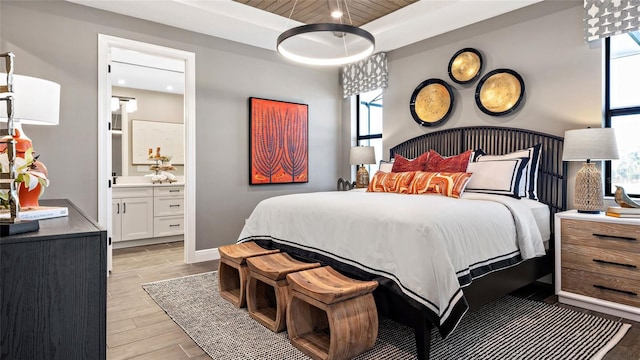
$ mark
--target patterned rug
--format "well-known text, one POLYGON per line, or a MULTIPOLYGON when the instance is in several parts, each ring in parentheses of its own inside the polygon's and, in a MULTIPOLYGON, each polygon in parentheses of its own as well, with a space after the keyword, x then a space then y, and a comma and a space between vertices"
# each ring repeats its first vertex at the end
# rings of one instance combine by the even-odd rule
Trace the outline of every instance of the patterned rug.
MULTIPOLYGON (((625 335, 630 325, 544 303, 507 296, 477 310, 467 313, 455 331, 444 341, 434 329, 431 336, 431 359, 600 359, 625 335)), ((146 284, 142 286, 160 307, 213 359, 260 360, 310 359, 289 343, 286 331, 276 334, 267 329, 249 317, 246 309, 238 309, 219 296, 216 271, 186 277, 146 284)), ((354 359, 416 359, 413 330, 381 317, 378 337, 374 348, 354 359)))

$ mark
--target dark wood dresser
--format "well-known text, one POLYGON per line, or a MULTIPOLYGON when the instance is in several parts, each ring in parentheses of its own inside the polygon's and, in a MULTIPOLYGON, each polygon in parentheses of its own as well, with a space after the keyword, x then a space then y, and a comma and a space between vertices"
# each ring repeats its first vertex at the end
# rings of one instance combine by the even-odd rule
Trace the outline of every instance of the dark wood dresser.
POLYGON ((80 211, 69 200, 42 200, 41 206, 67 206, 70 214, 64 217, 40 220, 40 231, 4 237, 0 237, 0 294, 1 300, 0 317, 0 359, 68 359, 106 359, 106 231, 80 211))

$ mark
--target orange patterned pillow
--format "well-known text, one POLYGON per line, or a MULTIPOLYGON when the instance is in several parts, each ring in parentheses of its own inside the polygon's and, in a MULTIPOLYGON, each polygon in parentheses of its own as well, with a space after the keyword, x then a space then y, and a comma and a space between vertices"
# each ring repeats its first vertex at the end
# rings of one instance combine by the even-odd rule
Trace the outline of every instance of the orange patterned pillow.
POLYGON ((429 160, 425 169, 425 171, 432 172, 466 172, 467 167, 469 163, 471 155, 474 151, 469 150, 457 155, 449 157, 443 157, 437 152, 433 150, 429 150, 429 160))
POLYGON ((392 172, 386 173, 378 171, 370 182, 367 191, 370 192, 386 192, 405 193, 409 193, 409 187, 416 172, 392 172))
POLYGON ((471 173, 459 172, 416 172, 410 186, 409 193, 414 194, 441 194, 450 197, 459 198, 463 192, 472 175, 471 173))

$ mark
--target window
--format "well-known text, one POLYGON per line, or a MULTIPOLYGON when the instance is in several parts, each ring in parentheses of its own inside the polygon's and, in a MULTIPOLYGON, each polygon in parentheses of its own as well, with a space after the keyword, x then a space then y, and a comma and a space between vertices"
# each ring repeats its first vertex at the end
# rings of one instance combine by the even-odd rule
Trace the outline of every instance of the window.
POLYGON ((640 197, 640 30, 629 33, 607 38, 605 44, 605 126, 614 128, 619 150, 620 159, 605 162, 605 188, 607 195, 612 195, 615 190, 615 185, 623 186, 628 194, 636 197, 640 197))
POLYGON ((383 159, 382 135, 383 123, 383 89, 379 89, 374 91, 357 95, 358 109, 357 134, 357 146, 374 146, 377 164, 365 165, 371 177, 379 169, 379 161, 383 159))

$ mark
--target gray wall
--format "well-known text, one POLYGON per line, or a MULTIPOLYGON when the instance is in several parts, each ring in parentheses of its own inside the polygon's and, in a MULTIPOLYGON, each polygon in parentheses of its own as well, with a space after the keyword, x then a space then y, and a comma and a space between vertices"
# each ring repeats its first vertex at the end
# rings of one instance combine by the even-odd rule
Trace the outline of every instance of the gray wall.
POLYGON ((220 39, 61 1, 0 1, 0 52, 13 51, 16 55, 16 73, 48 79, 62 84, 60 125, 53 127, 30 126, 26 130, 49 170, 51 185, 45 191, 45 198, 69 198, 91 217, 97 218, 97 134, 97 41, 99 33, 190 51, 196 54, 196 83, 197 219, 197 250, 233 243, 237 239, 245 219, 260 200, 280 194, 334 189, 342 153, 341 101, 337 69, 322 69, 298 66, 283 61, 276 53, 220 39), (309 184, 248 186, 248 100, 250 96, 304 103, 309 104, 309 184))
POLYGON ((384 96, 384 135, 385 156, 388 157, 388 149, 397 143, 433 130, 472 125, 489 125, 525 128, 563 136, 565 130, 601 124, 602 70, 600 49, 590 49, 583 39, 582 22, 582 1, 546 1, 430 39, 390 52, 388 56, 390 77, 389 86, 384 96), (515 113, 501 117, 489 116, 480 111, 475 103, 475 88, 479 81, 467 86, 454 83, 447 74, 448 63, 455 52, 466 47, 476 48, 482 53, 484 60, 483 75, 496 68, 509 68, 515 70, 523 77, 525 84, 525 98, 515 113), (439 78, 448 82, 454 89, 455 105, 452 114, 444 124, 435 128, 422 127, 412 119, 409 109, 409 99, 416 86, 428 78, 439 78))

